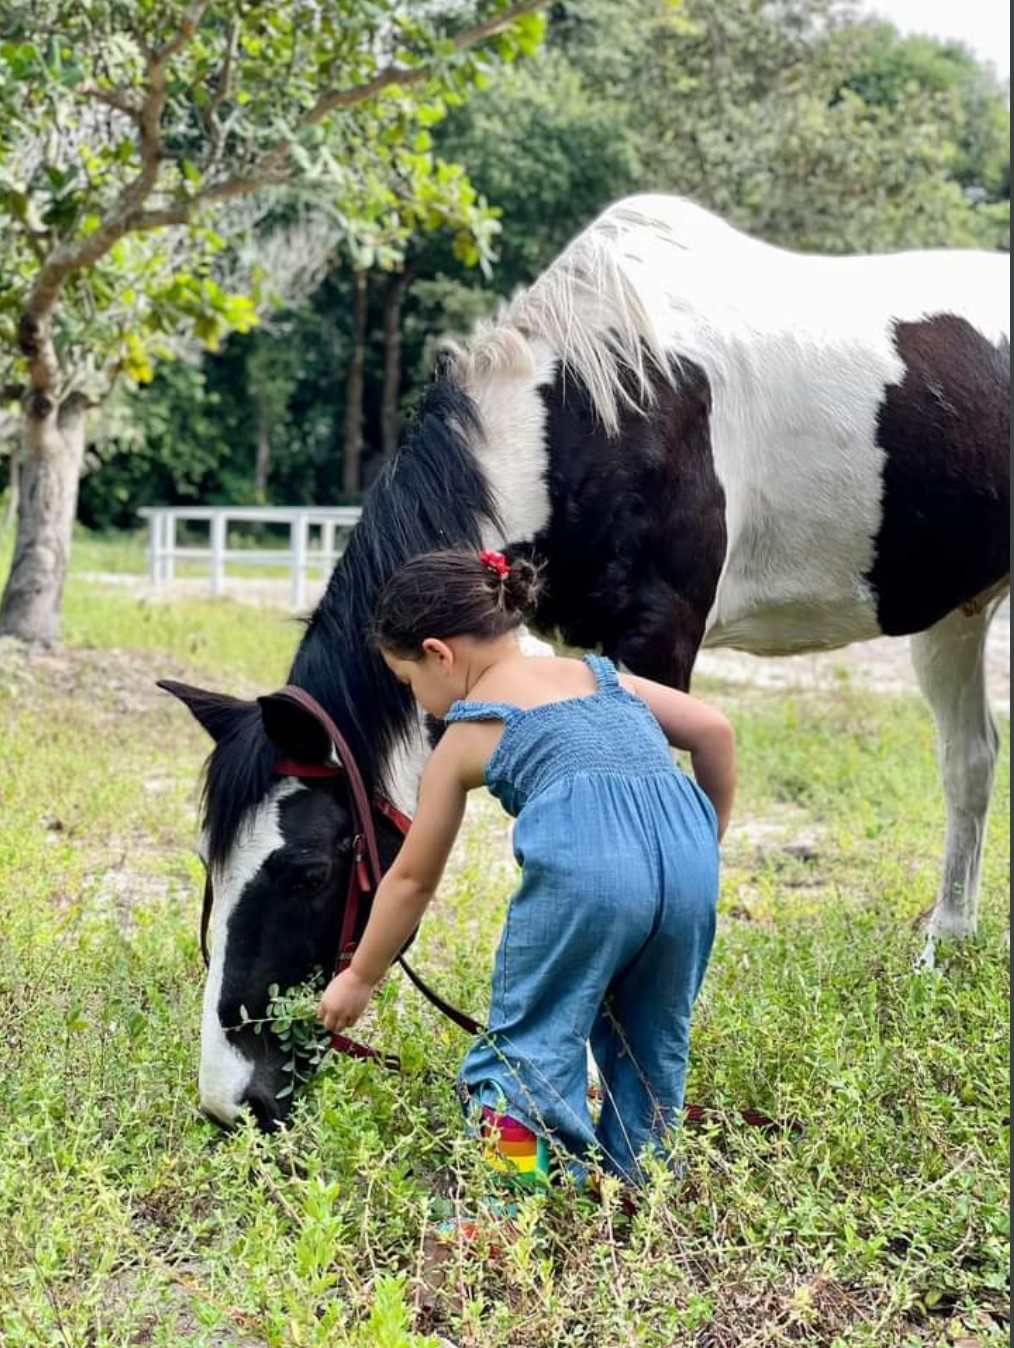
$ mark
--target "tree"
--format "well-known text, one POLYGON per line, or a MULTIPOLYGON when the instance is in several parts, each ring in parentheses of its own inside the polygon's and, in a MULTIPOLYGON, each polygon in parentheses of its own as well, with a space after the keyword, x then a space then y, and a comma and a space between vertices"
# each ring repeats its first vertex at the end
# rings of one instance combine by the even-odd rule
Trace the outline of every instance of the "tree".
POLYGON ((485 90, 454 111, 435 133, 439 153, 468 166, 469 180, 500 213, 495 262, 490 271, 465 272, 441 235, 418 233, 405 248, 406 264, 382 283, 378 338, 384 355, 379 415, 380 456, 389 457, 397 442, 403 365, 416 383, 432 365, 434 338, 464 335, 494 307, 497 299, 532 281, 562 248, 607 203, 636 188, 642 173, 637 135, 622 100, 603 100, 593 82, 587 81, 552 44, 552 23, 547 47, 529 62, 498 71, 485 90))
POLYGON ((976 221, 978 239, 986 245, 1009 249, 1010 151, 1009 88, 967 48, 957 42, 940 42, 921 36, 902 36, 888 24, 866 24, 855 30, 855 57, 844 86, 860 96, 868 106, 895 113, 916 88, 933 95, 938 113, 938 136, 946 145, 948 177, 959 185, 976 221))
POLYGON ((89 411, 118 379, 149 381, 156 362, 177 355, 180 339, 197 339, 214 348, 226 332, 251 329, 270 291, 269 279, 245 293, 229 293, 215 271, 229 243, 227 204, 265 189, 297 184, 326 193, 328 211, 361 261, 392 260, 419 217, 454 234, 461 258, 474 261, 488 253, 495 223, 463 173, 432 154, 429 128, 499 60, 533 50, 541 37, 540 0, 452 0, 423 7, 391 0, 272 4, 259 0, 9 0, 0 32, 0 215, 8 257, 0 294, 0 342, 3 395, 20 402, 24 417, 18 530, 12 567, 0 606, 0 631, 43 642, 56 638, 89 411))
POLYGON ((971 145, 989 119, 990 174, 1004 173, 994 160, 1009 144, 1009 114, 994 85, 974 61, 975 77, 948 45, 920 38, 912 48, 887 24, 855 24, 852 8, 838 0, 688 0, 665 12, 646 0, 631 0, 620 13, 610 0, 590 0, 572 10, 554 35, 573 65, 628 107, 632 124, 640 129, 645 188, 682 192, 767 240, 803 250, 842 252, 925 246, 997 246, 1003 243, 1005 206, 997 213, 965 190, 962 145, 971 145))

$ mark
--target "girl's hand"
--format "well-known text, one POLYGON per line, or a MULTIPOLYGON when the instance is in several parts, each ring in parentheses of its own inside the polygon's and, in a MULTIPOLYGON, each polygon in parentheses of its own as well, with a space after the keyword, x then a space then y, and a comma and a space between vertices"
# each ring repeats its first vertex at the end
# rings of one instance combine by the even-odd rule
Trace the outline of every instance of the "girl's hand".
POLYGON ((329 1031, 334 1032, 351 1026, 362 1016, 376 985, 368 983, 349 967, 333 978, 326 989, 317 1008, 317 1017, 329 1031))

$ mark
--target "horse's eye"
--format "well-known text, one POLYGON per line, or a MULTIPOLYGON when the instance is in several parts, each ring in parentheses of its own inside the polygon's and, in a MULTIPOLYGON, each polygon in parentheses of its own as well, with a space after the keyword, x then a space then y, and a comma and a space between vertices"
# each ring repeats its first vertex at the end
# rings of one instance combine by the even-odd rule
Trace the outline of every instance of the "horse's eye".
POLYGON ((293 889, 302 894, 314 894, 325 886, 330 876, 331 868, 328 863, 313 863, 297 867, 293 876, 293 889))

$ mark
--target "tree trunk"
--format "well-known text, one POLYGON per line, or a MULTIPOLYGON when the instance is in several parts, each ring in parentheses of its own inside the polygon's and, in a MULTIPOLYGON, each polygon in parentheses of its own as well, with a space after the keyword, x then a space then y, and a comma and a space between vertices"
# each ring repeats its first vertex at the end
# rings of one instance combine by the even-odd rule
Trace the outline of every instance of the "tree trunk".
POLYGON ((343 447, 342 494, 349 497, 358 493, 360 484, 366 337, 368 305, 368 273, 357 271, 354 275, 353 324, 352 348, 347 371, 343 447))
POLYGON ((384 359, 381 411, 381 444, 382 456, 385 461, 393 457, 398 447, 400 426, 399 407, 401 380, 402 340, 402 306, 411 278, 409 270, 389 276, 384 296, 383 319, 384 359))
POLYGON ((17 537, 11 569, 0 605, 0 635, 12 635, 26 641, 51 645, 59 639, 63 590, 67 572, 85 444, 87 400, 74 393, 58 409, 41 400, 43 415, 35 415, 29 405, 21 463, 17 537))
POLYGON ((256 449, 254 475, 254 483, 255 499, 263 505, 267 500, 267 491, 271 465, 270 420, 266 398, 258 393, 254 398, 256 418, 256 449))

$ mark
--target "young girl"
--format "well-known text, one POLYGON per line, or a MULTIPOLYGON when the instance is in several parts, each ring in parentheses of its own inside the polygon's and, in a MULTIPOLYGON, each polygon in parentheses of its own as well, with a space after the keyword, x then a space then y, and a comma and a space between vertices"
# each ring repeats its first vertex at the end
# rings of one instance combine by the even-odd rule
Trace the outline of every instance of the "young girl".
POLYGON ((641 1181, 644 1149, 661 1147, 681 1116, 691 1013, 707 965, 714 935, 719 862, 718 844, 729 819, 736 779, 733 731, 725 718, 702 702, 663 685, 618 673, 607 659, 526 658, 517 631, 537 592, 537 573, 529 562, 507 563, 500 553, 437 552, 412 559, 387 584, 378 609, 375 632, 384 660, 426 711, 448 724, 423 773, 414 823, 394 864, 378 889, 367 928, 348 968, 330 982, 317 1015, 331 1031, 351 1026, 432 900, 463 817, 467 792, 485 784, 516 820, 513 842, 522 880, 511 902, 495 961, 489 1027, 464 1058, 459 1085, 495 1164, 531 1184, 545 1183, 551 1140, 583 1164, 595 1161, 632 1184, 641 1181), (587 1045, 601 1073, 602 1109, 596 1125, 588 1111, 587 1045), (668 745, 690 751, 696 783, 673 764, 668 745))

